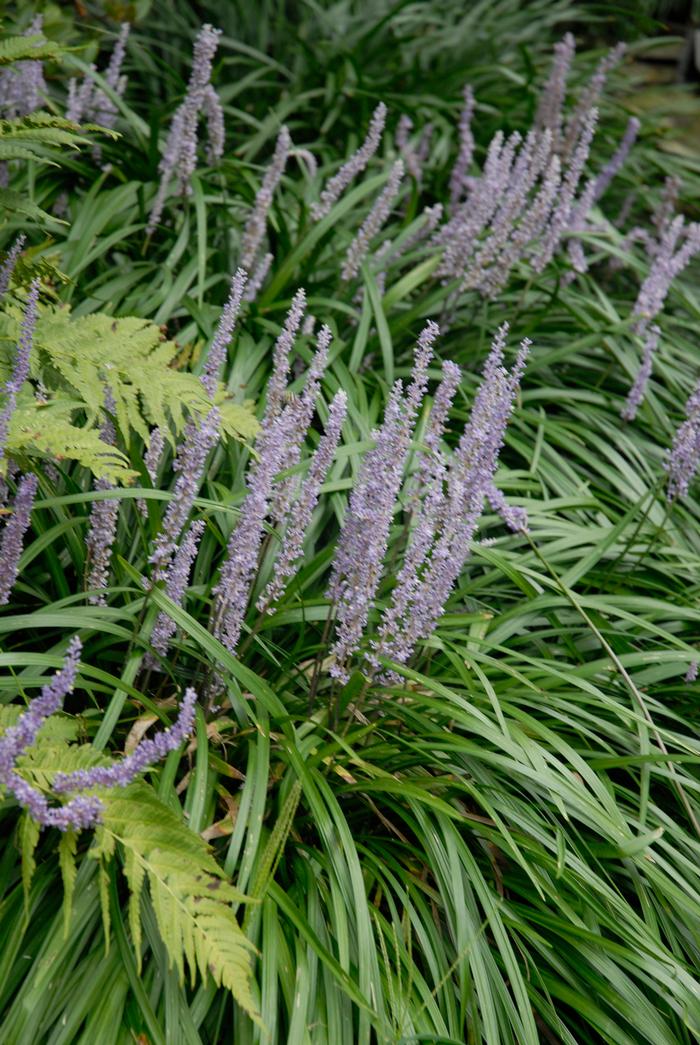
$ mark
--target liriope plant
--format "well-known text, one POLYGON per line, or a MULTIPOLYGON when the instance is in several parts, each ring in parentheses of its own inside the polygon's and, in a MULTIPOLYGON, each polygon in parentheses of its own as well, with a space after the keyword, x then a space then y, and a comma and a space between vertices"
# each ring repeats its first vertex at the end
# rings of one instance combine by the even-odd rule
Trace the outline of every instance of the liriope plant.
MULTIPOLYGON (((178 433, 172 474, 165 427, 150 431, 145 488, 123 494, 109 483, 76 493, 80 473, 67 466, 59 496, 34 501, 33 477, 10 475, 7 519, 23 520, 26 558, 6 585, 20 624, 9 622, 19 666, 46 668, 31 652, 39 628, 80 628, 93 647, 82 668, 96 683, 72 701, 87 743, 68 744, 61 776, 32 776, 32 759, 44 765, 41 738, 19 769, 42 793, 55 822, 81 796, 101 823, 74 887, 71 833, 58 842, 71 911, 65 955, 55 935, 16 933, 33 962, 15 1001, 11 997, 13 969, 5 979, 6 1037, 91 1034, 93 1015, 71 1003, 79 991, 66 970, 94 963, 95 983, 109 982, 128 1033, 220 1041, 308 1040, 349 1043, 433 1038, 537 1043, 539 1039, 688 1042, 698 1028, 694 817, 697 743, 689 726, 661 701, 659 683, 691 662, 694 609, 684 591, 697 550, 685 516, 696 455, 697 404, 692 396, 668 466, 684 501, 665 530, 654 497, 665 481, 656 450, 633 424, 629 435, 601 409, 604 369, 594 348, 567 349, 568 381, 543 387, 540 339, 520 389, 525 351, 511 369, 503 365, 505 330, 498 336, 477 395, 470 372, 430 356, 442 343, 425 313, 448 320, 451 355, 478 287, 465 290, 454 322, 450 283, 429 282, 432 299, 411 296, 420 283, 413 262, 435 266, 439 251, 418 259, 400 247, 437 220, 435 210, 390 239, 408 200, 394 193, 402 172, 396 157, 356 195, 335 195, 334 170, 309 192, 309 201, 332 206, 296 257, 281 250, 262 276, 288 203, 283 168, 295 151, 291 135, 280 133, 272 162, 232 238, 245 243, 255 272, 235 275, 207 355, 196 360, 204 407, 178 433), (261 1028, 207 983, 187 992, 169 980, 168 961, 218 962, 194 937, 200 886, 184 879, 195 898, 185 923, 171 919, 170 845, 162 879, 146 833, 124 819, 132 801, 149 824, 162 810, 128 774, 145 770, 149 747, 127 735, 133 708, 172 694, 195 682, 203 708, 190 763, 171 752, 152 780, 178 823, 215 841, 222 868, 251 899, 242 921, 247 939, 261 944, 253 993, 264 1022, 261 1028), (243 394, 272 368, 254 447, 222 443, 218 377, 243 394), (349 273, 332 305, 309 292, 320 330, 298 290, 282 332, 266 311, 287 307, 296 269, 310 255, 324 284, 349 273), (495 469, 508 416, 510 452, 524 458, 515 505, 495 469), (91 951, 90 904, 100 893, 119 952, 91 951), (69 988, 59 1002, 48 999, 42 969, 57 967, 69 988), (649 522, 633 515, 623 499, 639 485, 652 506, 649 522), (638 584, 637 598, 596 585, 617 560, 616 585, 638 584), (129 916, 122 920, 116 861, 128 868, 129 916), (64 596, 56 615, 38 610, 47 582, 64 596), (79 542, 56 538, 75 529, 86 536, 88 559, 84 586, 79 542), (94 754, 124 738, 128 755, 111 763, 94 754), (499 534, 495 544, 475 540, 477 521, 499 534), (383 356, 364 358, 373 326, 383 356), (563 402, 550 424, 537 401, 563 402), (391 215, 387 249, 372 238, 391 215), (672 595, 655 600, 663 575, 672 577, 672 595), (504 538, 486 504, 516 533, 504 538), (89 521, 72 508, 93 498, 89 521), (617 443, 637 454, 634 474, 617 443), (645 541, 661 543, 661 555, 645 555, 645 541), (590 427, 598 454, 582 442, 590 427), (413 360, 398 350, 411 337, 413 360)), ((476 207, 519 172, 531 176, 534 141, 493 144, 489 171, 475 164, 457 179, 476 207)), ((483 277, 502 246, 519 246, 528 209, 521 196, 469 245, 463 208, 455 240, 483 277)), ((148 252, 184 234, 192 212, 177 201, 150 240, 148 252)), ((25 859, 28 907, 41 911, 47 871, 25 859)), ((380 110, 349 172, 374 172, 380 110)), ((581 258, 569 241, 597 235, 582 211, 561 240, 574 265, 581 258)), ((118 410, 106 400, 97 422, 107 443, 117 438, 118 410)), ((422 142, 402 136, 396 147, 413 178, 422 142)), ((562 42, 549 87, 563 83, 572 41, 562 42)), ((537 117, 566 142, 567 122, 555 108, 537 117)), ((597 316, 592 293, 581 306, 573 280, 565 304, 597 316)), ((37 821, 27 816, 20 826, 24 851, 32 853, 37 821)), ((580 339, 555 311, 542 325, 580 339)), ((659 306, 669 288, 663 279, 644 296, 659 306)), ((198 306, 176 298, 174 326, 198 306)), ((226 911, 226 928, 241 959, 235 918, 226 911)), ((662 276, 678 250, 667 234, 662 276)), ((544 273, 545 286, 562 261, 561 251, 544 273)), ((468 154, 469 119, 464 117, 462 158, 468 154)), ((3 678, 14 697, 23 683, 3 678)))

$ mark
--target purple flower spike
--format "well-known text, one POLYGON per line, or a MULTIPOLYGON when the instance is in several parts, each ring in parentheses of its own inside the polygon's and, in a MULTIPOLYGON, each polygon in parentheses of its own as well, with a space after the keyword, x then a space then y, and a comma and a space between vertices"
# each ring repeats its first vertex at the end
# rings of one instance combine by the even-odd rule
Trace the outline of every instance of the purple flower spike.
POLYGON ((289 359, 306 307, 306 296, 304 288, 299 288, 293 299, 282 329, 275 343, 273 355, 272 373, 267 387, 265 413, 262 424, 263 428, 271 423, 281 412, 287 387, 289 372, 289 359))
POLYGON ((653 357, 657 347, 660 334, 659 326, 653 326, 647 333, 643 350, 642 362, 621 412, 622 418, 630 423, 636 416, 640 406, 644 400, 649 379, 652 371, 653 357))
POLYGON ((675 435, 672 447, 664 464, 669 477, 667 495, 669 501, 673 501, 678 497, 686 495, 700 464, 700 380, 685 405, 686 419, 679 427, 675 435))
POLYGON ((503 353, 507 332, 506 324, 498 332, 483 371, 482 382, 473 404, 471 415, 449 469, 441 468, 438 460, 433 478, 418 508, 412 538, 392 595, 392 602, 383 615, 377 640, 372 643, 373 653, 366 659, 376 669, 379 655, 403 664, 408 662, 418 642, 431 634, 468 556, 482 510, 484 497, 492 492, 492 483, 514 399, 525 364, 529 343, 524 341, 510 374, 503 365, 503 353))
POLYGON ((364 170, 372 157, 376 152, 380 144, 386 120, 387 110, 385 104, 380 102, 374 111, 366 138, 362 145, 327 183, 320 196, 319 202, 311 206, 311 213, 314 220, 319 220, 329 213, 332 207, 355 177, 364 170))
POLYGON ((536 125, 540 130, 549 129, 552 133, 554 144, 558 145, 562 124, 562 112, 566 94, 567 79, 576 48, 574 36, 568 32, 561 41, 554 45, 554 54, 548 79, 541 93, 535 120, 536 125))
MULTIPOLYGON (((43 105, 46 92, 46 84, 44 79, 42 61, 29 59, 16 62, 0 71, 0 116, 5 119, 12 119, 28 115, 36 111, 43 105)), ((37 15, 28 28, 22 35, 26 37, 43 35, 43 16, 37 15)))
POLYGON ((214 338, 208 353, 201 379, 207 394, 213 399, 215 395, 220 374, 226 360, 227 349, 232 337, 239 314, 245 288, 247 276, 243 268, 238 268, 232 279, 228 300, 222 311, 214 338))
POLYGON ((341 280, 348 281, 356 276, 367 253, 372 240, 389 217, 393 203, 399 191, 404 172, 404 164, 402 160, 397 160, 392 167, 385 187, 373 206, 357 234, 349 246, 341 272, 341 280))
POLYGON ((19 393, 30 372, 30 362, 34 335, 38 314, 39 280, 35 279, 32 283, 27 298, 23 321, 21 326, 14 368, 10 377, 6 383, 3 390, 7 400, 0 414, 0 463, 5 455, 5 448, 11 417, 14 412, 19 393))
POLYGON ((267 217, 272 204, 274 192, 280 182, 285 169, 291 146, 291 138, 287 127, 282 127, 278 136, 272 160, 264 175, 263 182, 257 194, 253 208, 244 230, 241 251, 241 266, 250 271, 256 263, 260 246, 265 235, 267 224, 267 217))
POLYGON ((687 683, 691 683, 696 681, 698 676, 698 661, 696 660, 691 663, 683 680, 687 683))
POLYGON ((208 157, 210 162, 223 154, 223 132, 221 108, 217 98, 215 103, 210 81, 213 62, 221 32, 206 23, 201 29, 194 44, 192 68, 184 100, 174 114, 159 167, 161 178, 159 188, 152 204, 146 231, 149 236, 153 233, 161 218, 171 181, 176 177, 179 194, 185 196, 190 195, 192 191, 191 181, 196 168, 198 139, 197 128, 200 113, 204 113, 208 123, 209 137, 208 157))
MULTIPOLYGON (((165 593, 177 606, 181 606, 186 592, 192 565, 196 557, 199 544, 205 525, 203 519, 194 522, 186 533, 177 549, 165 579, 165 593)), ((151 636, 151 645, 155 651, 163 656, 167 654, 171 639, 176 630, 176 623, 166 612, 161 612, 156 619, 151 636)), ((154 657, 151 663, 156 663, 154 657)))
POLYGON ((0 539, 0 606, 8 603, 11 591, 17 578, 24 537, 30 523, 32 509, 38 485, 37 475, 27 474, 20 480, 15 497, 12 514, 6 523, 0 539))
POLYGON ((294 575, 303 552, 304 540, 319 498, 321 487, 332 463, 347 410, 347 394, 341 390, 336 395, 331 403, 328 420, 324 434, 312 458, 307 475, 301 487, 299 498, 290 514, 288 526, 274 564, 273 577, 258 601, 258 608, 263 613, 282 595, 289 579, 294 575))
POLYGON ((411 383, 404 398, 401 381, 395 383, 386 407, 382 427, 374 434, 375 446, 366 456, 351 495, 346 516, 339 539, 328 591, 336 609, 336 637, 331 652, 333 663, 330 673, 344 683, 349 678, 349 661, 358 649, 378 589, 391 526, 416 418, 427 384, 427 370, 432 354, 432 346, 439 333, 437 325, 429 321, 418 341, 411 383))
POLYGON ((462 200, 470 184, 469 171, 473 156, 474 148, 474 139, 471 127, 475 104, 473 90, 470 85, 466 85, 463 92, 464 103, 460 116, 458 128, 459 134, 459 152, 450 177, 450 207, 452 211, 462 200))
POLYGON ((5 295, 9 287, 17 260, 23 248, 26 238, 25 234, 19 234, 16 238, 12 246, 7 253, 4 261, 0 267, 0 299, 5 295))
POLYGON ((93 826, 99 820, 103 807, 97 798, 78 798, 64 806, 50 807, 47 798, 23 779, 15 769, 17 760, 36 740, 37 734, 45 721, 61 707, 65 697, 74 687, 81 654, 81 643, 77 637, 70 642, 62 669, 42 689, 39 697, 34 699, 15 725, 8 728, 0 738, 0 785, 10 791, 16 799, 42 827, 55 827, 63 831, 93 826))
MULTIPOLYGON (((94 605, 107 605, 104 590, 107 586, 113 545, 116 534, 119 512, 119 501, 115 499, 106 499, 93 502, 90 515, 88 533, 86 539, 89 569, 86 581, 86 587, 91 590, 87 600, 94 605)), ((107 417, 101 430, 101 437, 103 441, 112 445, 116 444, 116 433, 112 421, 107 417)), ((109 480, 100 478, 95 481, 95 491, 108 491, 114 489, 114 485, 109 480)), ((105 398, 105 406, 111 413, 115 407, 111 393, 108 389, 105 398)))
POLYGON ((125 787, 154 763, 164 758, 172 751, 176 750, 192 732, 194 722, 197 698, 195 690, 190 687, 185 692, 179 714, 173 726, 157 733, 153 738, 142 740, 131 754, 109 766, 97 766, 90 769, 78 770, 68 774, 58 773, 54 781, 54 790, 59 794, 78 791, 83 791, 96 787, 125 787))
POLYGON ((156 581, 165 578, 181 532, 188 518, 201 484, 208 455, 219 438, 219 412, 214 407, 197 427, 192 421, 188 423, 173 466, 177 477, 150 560, 155 567, 153 575, 156 581))

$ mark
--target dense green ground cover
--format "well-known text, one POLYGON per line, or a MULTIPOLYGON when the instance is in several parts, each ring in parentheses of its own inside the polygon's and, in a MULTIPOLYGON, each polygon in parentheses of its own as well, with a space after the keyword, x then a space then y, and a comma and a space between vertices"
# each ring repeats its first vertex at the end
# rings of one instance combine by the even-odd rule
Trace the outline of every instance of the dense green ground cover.
MULTIPOLYGON (((491 298, 435 275, 439 252, 423 241, 381 267, 375 256, 383 241, 416 232, 425 206, 448 204, 464 83, 474 88, 475 176, 494 134, 531 128, 554 45, 568 28, 585 37, 570 74, 569 113, 607 47, 629 32, 629 57, 610 74, 587 169, 595 174, 613 154, 641 97, 639 55, 660 26, 587 11, 564 2, 382 3, 189 5, 45 7, 47 109, 57 118, 65 113, 69 77, 106 64, 122 17, 132 18, 114 140, 95 127, 3 128, 11 196, 3 196, 2 250, 22 231, 28 240, 0 314, 0 378, 8 377, 31 279, 43 278, 34 362, 33 427, 9 445, 11 461, 40 480, 13 594, 0 611, 0 727, 9 727, 60 665, 73 635, 83 643, 78 684, 23 762, 22 773, 48 794, 54 775, 133 749, 149 724, 171 724, 186 685, 201 693, 192 737, 128 789, 107 794, 103 827, 74 834, 37 830, 9 792, 0 804, 0 1042, 315 1043, 690 1043, 700 1035, 700 818, 697 684, 683 681, 700 645, 700 504, 697 485, 669 503, 664 462, 699 371, 697 274, 692 265, 675 280, 658 322, 661 332, 646 400, 632 423, 619 417, 644 347, 631 313, 651 261, 643 244, 623 238, 634 225, 650 228, 667 175, 681 179, 678 211, 696 219, 700 161, 687 137, 680 143, 668 112, 694 113, 691 87, 668 87, 643 119, 638 141, 580 236, 590 268, 573 279, 565 247, 540 274, 524 258, 491 298), (507 319, 509 364, 521 339, 534 341, 495 479, 510 504, 527 509, 529 529, 511 533, 487 504, 468 560, 438 625, 393 683, 368 682, 361 659, 344 686, 330 676, 327 580, 347 502, 395 378, 409 378, 416 338, 429 318, 442 326, 430 372, 431 397, 445 359, 464 371, 446 440, 452 449, 468 417, 489 343, 507 319), (348 396, 348 420, 305 541, 303 562, 270 616, 249 607, 243 638, 232 655, 207 626, 226 543, 239 515, 278 332, 297 288, 305 287, 309 311, 334 334, 318 412, 298 473, 304 474, 338 389, 348 396), (210 456, 192 515, 206 524, 183 607, 141 584, 176 478, 168 445, 153 484, 143 463, 147 432, 164 416, 175 440, 206 407, 198 380, 241 252, 244 230, 283 123, 289 128, 295 151, 274 194, 265 237, 274 261, 255 299, 242 306, 219 391, 228 429, 210 456), (226 151, 209 167, 202 147, 189 198, 169 194, 155 232, 145 235, 169 121, 186 91, 194 36, 206 20, 222 28, 213 75, 225 115, 226 151), (428 122, 434 127, 421 179, 409 175, 358 279, 341 281, 342 259, 396 160, 395 130, 402 112, 412 117, 414 146, 428 122), (117 455, 99 497, 120 507, 103 605, 86 597, 88 519, 105 469, 103 384, 109 371, 117 400, 117 455), (368 169, 320 222, 310 213, 324 183, 359 145, 379 101, 389 108, 387 132, 368 169), (149 667, 151 628, 164 607, 179 626, 168 657, 149 667), (221 682, 217 710, 206 697, 213 676, 221 682)), ((412 520, 405 503, 393 518, 386 570, 369 625, 389 600, 412 520)), ((314 338, 298 336, 292 392, 300 392, 314 338)), ((279 536, 268 526, 255 591, 268 581, 279 536)), ((428 411, 425 405, 412 451, 418 453, 428 411)))

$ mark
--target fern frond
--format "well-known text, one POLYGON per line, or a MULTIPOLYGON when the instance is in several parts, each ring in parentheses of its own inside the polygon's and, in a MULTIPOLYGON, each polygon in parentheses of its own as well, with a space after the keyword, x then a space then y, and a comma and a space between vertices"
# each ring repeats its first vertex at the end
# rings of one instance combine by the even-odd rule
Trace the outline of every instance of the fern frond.
MULTIPOLYGON (((123 483, 134 477, 124 454, 101 440, 98 430, 104 422, 105 385, 109 387, 114 404, 117 426, 126 444, 134 432, 147 443, 151 427, 157 426, 174 441, 190 415, 206 413, 212 406, 197 376, 173 368, 178 346, 163 337, 159 327, 148 321, 131 317, 115 318, 99 313, 73 319, 67 307, 48 306, 42 309, 36 326, 30 372, 48 390, 44 401, 38 402, 26 391, 12 420, 7 449, 16 454, 39 453, 78 461, 99 477, 123 483)), ((9 302, 0 314, 0 384, 10 374, 22 319, 22 309, 9 302)), ((238 404, 225 400, 224 389, 220 391, 224 433, 242 441, 251 441, 259 427, 250 404, 238 404)))
MULTIPOLYGON (((224 875, 203 841, 186 827, 178 817, 162 804, 150 788, 139 782, 119 792, 109 792, 102 796, 105 804, 101 831, 117 840, 125 853, 125 875, 137 898, 130 910, 132 933, 144 880, 147 878, 155 916, 169 959, 183 980, 187 967, 193 978, 198 971, 205 980, 209 972, 216 983, 230 990, 238 1004, 254 1019, 258 1019, 250 984, 250 959, 253 946, 243 933, 229 905, 247 900, 245 896, 225 880, 224 875)), ((140 927, 133 945, 140 941, 140 927)))
POLYGON ((251 443, 255 438, 259 429, 259 424, 253 412, 252 405, 249 401, 243 404, 238 404, 222 397, 220 401, 217 397, 217 401, 221 419, 221 429, 224 434, 243 443, 251 443))
POLYGON ((49 223, 66 225, 68 223, 55 217, 38 206, 16 191, 0 187, 0 209, 8 211, 13 215, 19 214, 38 221, 49 223))
POLYGON ((41 403, 29 397, 23 399, 12 416, 6 445, 9 452, 28 456, 47 455, 58 461, 65 459, 74 460, 90 470, 97 476, 106 478, 113 482, 128 483, 136 474, 128 465, 127 458, 121 451, 102 440, 97 429, 77 426, 72 423, 71 418, 81 404, 63 397, 59 394, 56 399, 41 403))
POLYGON ((21 60, 33 60, 56 59, 61 56, 63 50, 56 44, 47 40, 40 34, 33 35, 13 36, 0 41, 0 66, 9 65, 21 60))

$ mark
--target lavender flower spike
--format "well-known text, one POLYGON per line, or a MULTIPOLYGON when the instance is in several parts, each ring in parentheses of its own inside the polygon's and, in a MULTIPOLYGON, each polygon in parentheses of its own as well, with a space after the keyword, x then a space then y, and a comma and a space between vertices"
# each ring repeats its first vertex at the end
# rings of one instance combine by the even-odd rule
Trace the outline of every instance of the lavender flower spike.
POLYGON ((25 234, 21 233, 16 238, 13 244, 7 253, 4 261, 0 267, 0 299, 5 295, 9 287, 17 260, 23 248, 26 238, 25 234))
POLYGON ((698 674, 698 669, 699 665, 697 660, 690 663, 690 665, 684 678, 685 683, 691 683, 697 680, 698 674))
POLYGON ((241 633, 252 582, 257 568, 259 551, 272 496, 275 477, 281 469, 289 440, 290 428, 294 425, 296 404, 289 404, 269 428, 261 433, 264 438, 259 458, 247 476, 247 494, 240 511, 239 519, 231 534, 227 548, 227 556, 222 568, 219 581, 214 590, 215 601, 213 617, 213 631, 231 653, 235 652, 241 633))
POLYGON ((13 512, 6 524, 0 540, 0 605, 7 604, 12 589, 17 578, 24 536, 29 526, 33 504, 38 486, 38 480, 35 474, 28 474, 20 480, 14 501, 13 512))
POLYGON ((0 783, 4 783, 6 777, 18 757, 35 742, 39 730, 47 719, 61 707, 64 697, 73 690, 78 670, 82 648, 79 638, 75 636, 69 644, 63 666, 54 676, 52 680, 43 686, 39 697, 32 700, 27 710, 22 714, 17 723, 7 729, 0 739, 0 783))
POLYGON ((452 209, 463 199, 469 184, 469 169, 472 160, 474 148, 474 139, 471 127, 474 111, 474 99, 473 88, 467 84, 464 89, 464 104, 459 121, 459 135, 460 145, 458 155, 450 177, 450 205, 452 209))
POLYGON ((404 172, 404 162, 399 159, 394 163, 385 187, 367 216, 359 231, 349 246, 341 272, 342 281, 348 281, 356 276, 367 253, 372 240, 389 216, 395 198, 398 193, 400 185, 404 172))
POLYGON ((549 128, 552 132, 555 149, 558 143, 562 124, 562 113, 566 92, 566 84, 572 60, 575 54, 575 41, 572 33, 566 33, 562 40, 553 46, 554 54, 548 79, 541 93, 535 120, 535 126, 542 130, 549 128))
POLYGON ((63 668, 42 688, 40 696, 34 699, 15 725, 8 728, 0 740, 0 786, 9 790, 30 815, 43 826, 54 826, 61 830, 78 829, 95 825, 102 811, 102 804, 95 798, 79 798, 62 806, 50 807, 45 796, 21 777, 15 767, 18 758, 35 742, 38 732, 48 717, 60 708, 64 698, 73 688, 78 669, 81 651, 80 641, 75 637, 69 645, 63 668))
POLYGON ((272 373, 267 386, 265 412, 262 424, 267 427, 281 412, 287 386, 289 371, 289 357, 306 308, 306 296, 304 288, 299 288, 293 299, 282 330, 276 340, 273 352, 272 373))
MULTIPOLYGON (((89 570, 86 580, 86 587, 91 590, 87 600, 94 605, 106 605, 104 590, 107 585, 113 544, 116 534, 119 510, 119 502, 115 499, 105 499, 93 502, 91 510, 86 544, 88 551, 89 570)), ((107 417, 102 427, 100 435, 103 441, 112 445, 116 443, 116 433, 112 421, 107 417)), ((114 486, 108 479, 97 479, 95 483, 96 491, 114 490, 114 486)), ((105 406, 111 413, 116 408, 110 391, 108 390, 105 397, 105 406)))
POLYGON ((435 537, 429 556, 415 562, 414 569, 401 578, 393 595, 394 607, 383 622, 377 651, 401 664, 408 661, 418 641, 432 632, 468 556, 483 505, 484 496, 489 493, 514 399, 525 364, 529 342, 523 341, 515 364, 509 374, 503 365, 503 352, 507 330, 505 323, 495 339, 484 369, 482 381, 473 405, 469 422, 465 429, 447 475, 447 491, 439 510, 439 528, 434 528, 429 514, 426 519, 427 535, 420 538, 425 548, 433 528, 435 537))
POLYGON ((257 194, 254 206, 244 229, 241 252, 241 265, 247 270, 251 270, 256 260, 259 248, 265 234, 267 218, 272 202, 274 192, 282 177, 292 143, 288 129, 283 126, 278 136, 272 160, 264 175, 263 182, 257 194))
POLYGON ((383 424, 375 436, 375 446, 366 456, 356 483, 351 494, 346 517, 337 546, 328 593, 336 608, 336 637, 331 652, 333 663, 331 674, 343 682, 348 680, 348 662, 359 646, 379 584, 394 511, 417 413, 427 385, 427 368, 432 355, 432 346, 439 332, 437 325, 429 322, 418 341, 411 383, 404 399, 401 381, 395 384, 386 407, 383 424))
POLYGON ((227 347, 231 340, 237 319, 239 314, 247 277, 245 271, 239 267, 232 280, 228 299, 222 311, 214 338, 208 353, 201 378, 202 383, 209 397, 213 399, 216 393, 219 376, 226 359, 227 347))
MULTIPOLYGON (((120 31, 104 76, 105 81, 109 88, 118 95, 123 94, 126 84, 126 79, 122 76, 121 71, 126 52, 126 46, 131 26, 127 21, 121 24, 120 31)), ((117 110, 114 102, 101 89, 97 88, 94 93, 91 105, 91 117, 103 127, 112 128, 116 120, 117 110)))
POLYGON ((700 380, 687 401, 685 409, 686 419, 678 428, 664 466, 669 476, 667 495, 669 501, 673 501, 678 497, 687 494, 690 484, 696 473, 700 464, 700 380))
MULTIPOLYGON (((157 472, 164 445, 164 434, 159 426, 151 432, 148 448, 145 453, 143 459, 146 470, 152 485, 155 488, 157 484, 157 472)), ((147 517, 148 513, 145 499, 139 499, 137 502, 138 508, 143 517, 147 517)))
POLYGON ((235 651, 240 637, 251 588, 258 565, 259 551, 263 536, 266 518, 270 515, 278 522, 288 513, 292 490, 287 480, 275 491, 275 481, 279 472, 295 465, 299 459, 302 443, 312 416, 321 378, 326 361, 331 335, 329 328, 325 325, 319 333, 316 352, 309 370, 306 386, 301 396, 288 403, 278 415, 264 419, 258 438, 258 458, 251 466, 246 480, 247 494, 240 511, 239 519, 229 539, 227 553, 218 584, 214 589, 215 603, 213 618, 213 631, 231 653, 235 651))
POLYGON ((275 256, 270 252, 267 252, 261 259, 256 266, 252 274, 244 295, 244 300, 251 302, 255 300, 260 289, 266 278, 275 256))
MULTIPOLYGON (((203 520, 197 520, 189 528, 176 551, 165 580, 165 594, 179 607, 182 603, 187 587, 192 566, 205 525, 203 520)), ((170 644, 170 640, 176 629, 175 621, 165 612, 161 612, 156 619, 151 636, 151 647, 164 657, 167 653, 170 644)))
POLYGON ((158 733, 151 739, 142 740, 131 754, 109 766, 97 766, 90 769, 77 770, 69 774, 57 773, 54 782, 54 790, 59 794, 69 792, 82 791, 96 787, 125 787, 149 767, 179 747, 193 730, 197 698, 195 690, 190 687, 185 692, 176 722, 170 727, 158 733))
POLYGON ((177 176, 178 188, 181 195, 191 195, 191 180, 196 168, 197 150, 197 125, 200 112, 208 114, 210 133, 209 160, 214 159, 223 146, 219 121, 219 112, 214 113, 210 82, 213 61, 221 32, 206 23, 201 29, 194 44, 192 68, 184 100, 174 114, 159 167, 161 178, 159 187, 151 207, 146 232, 150 237, 161 218, 172 177, 177 176))
POLYGON ((8 434, 10 421, 15 409, 19 393, 30 372, 30 361, 34 335, 38 314, 39 280, 35 279, 32 283, 27 299, 17 347, 17 353, 13 371, 3 390, 7 398, 4 408, 0 412, 0 464, 5 456, 5 446, 8 434))
POLYGON ((304 539, 320 494, 321 487, 332 463, 347 410, 347 395, 341 389, 332 401, 324 434, 314 454, 306 477, 283 539, 282 545, 275 561, 273 577, 258 601, 258 609, 263 613, 282 595, 289 578, 293 576, 303 552, 304 539))
POLYGON ((328 182, 321 194, 319 202, 312 205, 311 212, 313 219, 319 220, 329 213, 333 205, 356 176, 363 171, 379 147, 386 120, 387 110, 385 104, 380 102, 375 109, 371 119, 368 133, 362 145, 328 182))
POLYGON ((202 96, 202 112, 206 121, 208 142, 206 149, 207 162, 212 165, 223 157, 225 144, 225 126, 223 109, 218 94, 212 85, 208 84, 204 89, 202 96))
POLYGON ((651 375, 653 355, 656 350, 660 334, 659 326, 652 326, 648 332, 645 341, 641 365, 628 394, 626 401, 621 411, 621 417, 626 421, 631 422, 635 418, 639 408, 644 399, 649 379, 651 375))
POLYGON ((700 224, 693 223, 684 230, 684 218, 679 214, 666 229, 652 260, 649 272, 640 289, 633 311, 635 322, 633 329, 635 333, 642 334, 647 325, 659 312, 662 308, 673 281, 685 267, 694 255, 700 251, 700 224), (676 250, 676 244, 685 230, 685 240, 676 250))
POLYGON ((491 482, 485 489, 486 496, 492 509, 498 513, 511 531, 524 533, 528 531, 528 518, 527 511, 523 508, 510 505, 501 491, 491 482))
MULTIPOLYGON (((16 62, 0 70, 0 115, 5 119, 11 119, 28 115, 40 108, 46 91, 42 62, 38 60, 29 59, 16 62)), ((43 15, 37 15, 22 36, 29 37, 43 35, 43 15)))
POLYGON ((192 421, 187 425, 183 440, 179 447, 173 467, 177 477, 165 515, 155 542, 154 550, 149 560, 155 567, 153 576, 156 581, 164 578, 181 532, 187 520, 202 480, 207 457, 217 440, 219 433, 219 412, 214 407, 202 420, 198 428, 192 421))
POLYGON ((597 105, 609 72, 622 58, 626 50, 626 45, 623 41, 616 45, 601 59, 596 70, 582 93, 571 117, 567 122, 561 152, 564 159, 568 158, 579 137, 582 125, 585 121, 588 111, 597 105))
POLYGON ((641 125, 640 121, 635 117, 630 117, 625 132, 619 146, 611 158, 596 177, 593 188, 593 201, 596 201, 602 197, 612 180, 623 166, 636 139, 641 125))

